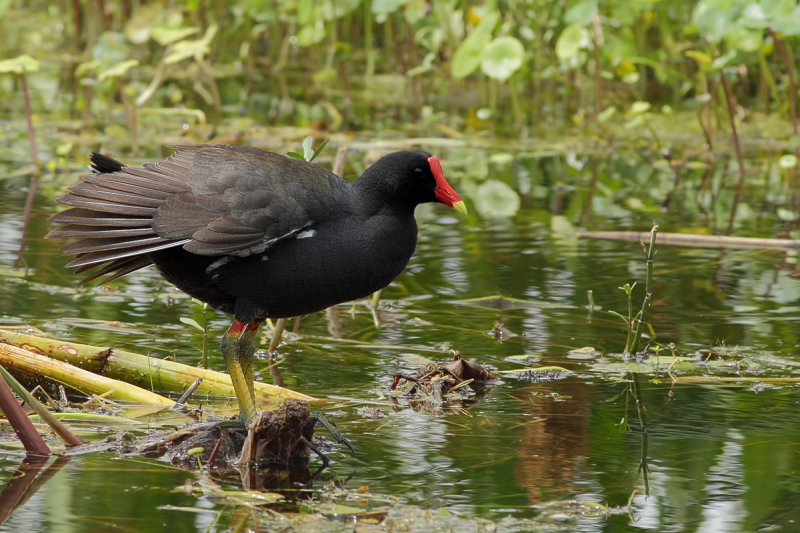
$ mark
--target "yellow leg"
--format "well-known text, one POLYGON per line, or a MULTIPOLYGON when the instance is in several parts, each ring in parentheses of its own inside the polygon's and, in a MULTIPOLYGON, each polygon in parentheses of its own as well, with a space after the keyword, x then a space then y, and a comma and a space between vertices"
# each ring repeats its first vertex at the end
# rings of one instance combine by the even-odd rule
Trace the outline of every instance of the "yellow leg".
POLYGON ((240 411, 240 419, 245 426, 249 425, 257 416, 257 411, 255 403, 252 366, 252 357, 255 350, 254 338, 259 323, 253 322, 247 324, 236 320, 223 336, 221 342, 221 348, 239 405, 240 411))
POLYGON ((246 384, 250 395, 253 399, 255 398, 254 383, 254 377, 252 367, 252 361, 255 351, 255 338, 260 322, 250 322, 247 326, 239 338, 239 353, 240 361, 244 375, 246 384))

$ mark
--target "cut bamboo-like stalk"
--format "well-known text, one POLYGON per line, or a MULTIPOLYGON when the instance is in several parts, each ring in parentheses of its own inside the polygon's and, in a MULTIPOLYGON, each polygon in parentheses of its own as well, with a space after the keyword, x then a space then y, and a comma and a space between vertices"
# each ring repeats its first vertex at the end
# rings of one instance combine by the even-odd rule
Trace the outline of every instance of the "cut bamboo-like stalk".
MULTIPOLYGON (((195 394, 231 397, 235 396, 229 376, 223 373, 182 364, 177 362, 148 357, 137 353, 70 342, 22 333, 17 330, 5 329, 0 328, 0 343, 7 343, 60 360, 68 362, 80 368, 152 390, 176 393, 182 393, 199 377, 203 379, 195 394)), ((289 397, 309 401, 316 399, 307 395, 270 384, 255 382, 256 400, 275 407, 289 397)))
POLYGON ((8 344, 0 344, 0 364, 10 371, 15 371, 34 376, 41 375, 51 380, 61 383, 88 395, 104 395, 109 399, 147 405, 157 405, 172 406, 175 402, 165 397, 125 382, 109 378, 77 367, 71 364, 16 346, 8 344))
MULTIPOLYGON (((737 237, 717 235, 706 235, 671 233, 658 233, 659 244, 716 248, 757 248, 780 249, 800 249, 800 240, 781 239, 737 237)), ((618 231, 597 231, 593 232, 576 232, 572 234, 581 237, 621 240, 636 242, 647 242, 650 238, 650 232, 618 231)))

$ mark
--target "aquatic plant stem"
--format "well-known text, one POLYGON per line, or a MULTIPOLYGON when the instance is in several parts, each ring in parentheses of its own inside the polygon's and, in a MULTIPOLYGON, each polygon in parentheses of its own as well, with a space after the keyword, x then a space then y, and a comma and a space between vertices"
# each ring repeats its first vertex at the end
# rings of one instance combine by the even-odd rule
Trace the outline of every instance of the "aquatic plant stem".
POLYGON ((624 353, 632 353, 634 325, 636 319, 634 318, 633 314, 632 293, 636 283, 632 285, 627 284, 622 288, 625 290, 627 298, 627 316, 626 320, 627 324, 627 335, 624 353))
POLYGON ((373 46, 371 7, 371 2, 364 2, 364 39, 366 62, 365 76, 370 79, 374 74, 375 70, 375 52, 373 46))
POLYGON ((794 75, 791 62, 788 57, 786 50, 781 40, 772 29, 768 27, 767 30, 773 39, 773 40, 786 69, 788 79, 790 88, 789 93, 790 111, 793 134, 797 135, 798 129, 796 95, 796 89, 794 75))
POLYGON ((729 236, 732 230, 744 180, 745 174, 742 151, 735 122, 735 111, 729 86, 725 77, 724 70, 720 70, 720 77, 727 106, 729 121, 736 155, 739 168, 739 178, 735 190, 733 202, 729 219, 725 234, 729 236))
POLYGON ((638 472, 642 474, 644 487, 645 496, 649 496, 649 487, 648 474, 649 470, 647 453, 648 449, 648 436, 646 414, 646 409, 643 402, 638 372, 632 372, 631 375, 632 380, 631 385, 634 395, 641 434, 640 461, 638 472))
POLYGON ((32 120, 32 116, 29 93, 25 74, 24 72, 19 74, 19 78, 23 94, 27 131, 29 141, 31 158, 33 164, 38 171, 39 166, 38 151, 34 134, 32 120))
MULTIPOLYGON (((798 135, 798 125, 796 96, 797 92, 792 65, 786 50, 781 40, 778 36, 769 26, 767 29, 772 38, 784 64, 789 82, 790 89, 789 94, 790 110, 792 129, 794 137, 798 135)), ((797 164, 791 169, 792 179, 792 194, 791 205, 795 206, 796 203, 798 171, 797 164)), ((800 149, 795 148, 795 156, 800 158, 800 149)))
POLYGON ((275 326, 273 330, 271 340, 269 345, 268 352, 270 354, 274 353, 281 341, 287 318, 281 318, 276 321, 275 326))
MULTIPOLYGON (((66 446, 70 447, 84 444, 64 423, 59 420, 40 402, 29 393, 10 373, 6 368, 11 366, 6 360, 0 369, 0 373, 4 382, 21 397, 39 417, 43 421, 62 439, 66 446)), ((10 348, 14 351, 19 350, 23 351, 16 347, 4 347, 4 349, 10 348)))
POLYGON ((633 342, 628 353, 636 353, 641 339, 642 326, 646 321, 650 305, 652 301, 654 272, 654 263, 656 251, 655 248, 656 237, 658 229, 658 225, 654 223, 650 235, 650 240, 646 258, 646 267, 647 271, 646 276, 645 295, 639 312, 635 321, 636 325, 635 331, 633 337, 633 342))
POLYGON ((36 142, 33 128, 30 98, 24 71, 19 74, 19 78, 23 95, 25 110, 27 133, 29 142, 31 159, 33 166, 32 174, 24 209, 22 234, 21 232, 20 245, 14 265, 15 268, 19 266, 25 248, 26 238, 34 200, 38 186, 38 181, 41 170, 36 142))
POLYGON ((14 396, 8 383, 4 380, 0 380, 0 405, 4 414, 23 445, 27 453, 31 453, 41 455, 50 455, 50 449, 36 430, 14 396))

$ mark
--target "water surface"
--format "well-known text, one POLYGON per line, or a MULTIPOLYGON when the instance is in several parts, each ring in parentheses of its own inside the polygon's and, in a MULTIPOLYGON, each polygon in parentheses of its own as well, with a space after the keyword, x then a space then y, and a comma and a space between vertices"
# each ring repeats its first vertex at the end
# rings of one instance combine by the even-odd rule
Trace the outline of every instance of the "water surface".
MULTIPOLYGON (((639 158, 622 154, 600 168, 600 185, 593 199, 588 197, 592 159, 578 167, 566 156, 535 156, 513 151, 510 163, 473 166, 470 158, 489 161, 494 149, 453 149, 439 153, 445 172, 473 211, 464 219, 442 207, 424 206, 419 211, 419 247, 407 270, 381 295, 379 328, 364 301, 339 306, 341 342, 331 337, 324 312, 305 317, 299 335, 278 350, 282 385, 331 401, 320 406, 352 441, 360 456, 334 446, 331 465, 315 483, 317 487, 335 483, 397 498, 394 503, 447 511, 458 518, 486 517, 513 531, 512 518, 543 517, 552 503, 573 500, 609 505, 616 510, 607 516, 570 517, 560 526, 583 531, 795 531, 798 511, 798 391, 794 384, 767 380, 797 374, 798 281, 792 277, 797 255, 784 251, 658 246, 651 320, 660 359, 670 359, 669 343, 675 343, 676 355, 692 357, 699 348, 734 354, 733 363, 690 372, 704 379, 674 383, 667 371, 624 366, 625 323, 605 310, 627 311, 621 285, 636 281, 635 302, 640 302, 646 272, 641 243, 581 238, 570 232, 576 229, 649 231, 654 219, 663 231, 716 231, 727 222, 719 205, 709 203, 691 179, 665 214, 657 209, 672 179, 639 158), (413 410, 403 398, 392 400, 389 388, 396 373, 414 374, 426 359, 448 361, 452 349, 498 373, 521 367, 517 356, 528 355, 535 365, 556 365, 572 371, 562 379, 534 383, 507 377, 477 404, 465 409, 413 410), (514 216, 495 217, 474 208, 476 188, 487 179, 503 180, 521 194, 521 208, 514 216), (610 189, 619 176, 634 177, 621 196, 610 189), (597 353, 586 360, 571 351, 592 346, 597 353), (494 296, 488 303, 468 301, 494 296), (596 308, 588 307, 591 290, 596 308), (713 376, 737 379, 715 382, 713 376), (636 409, 637 392, 644 408, 636 409)), ((0 255, 4 289, 0 294, 0 323, 36 325, 49 335, 91 344, 112 345, 198 365, 202 338, 178 319, 192 313, 191 303, 147 268, 105 288, 78 288, 54 242, 42 239, 62 180, 43 179, 21 268, 14 269, 27 177, 0 180, 0 255), (83 318, 119 322, 115 327, 86 323, 83 318)), ((11 532, 37 524, 44 530, 225 530, 236 514, 200 490, 201 476, 151 460, 100 453, 74 457, 1 527, 11 532)), ((767 208, 761 214, 737 218, 737 236, 774 236, 784 226, 767 208)), ((0 478, 9 481, 24 454, 10 442, 0 452, 0 478)), ((210 320, 214 338, 226 329, 229 318, 218 314, 210 320)), ((274 381, 263 358, 254 364, 261 380, 274 381)), ((212 349, 208 365, 221 370, 225 364, 212 349)), ((755 192, 744 205, 766 205, 755 192)), ((102 439, 109 429, 82 427, 102 439)), ((767 158, 753 160, 753 166, 770 166, 767 158)))

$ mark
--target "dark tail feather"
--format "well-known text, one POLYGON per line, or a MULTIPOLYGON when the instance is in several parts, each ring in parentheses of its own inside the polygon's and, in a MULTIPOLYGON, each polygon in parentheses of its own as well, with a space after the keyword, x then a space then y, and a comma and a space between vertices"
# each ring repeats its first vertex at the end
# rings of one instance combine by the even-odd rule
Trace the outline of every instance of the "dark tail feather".
POLYGON ((103 173, 111 173, 116 172, 125 167, 125 165, 114 159, 94 151, 91 155, 92 168, 94 172, 103 173))
MULTIPOLYGON (((148 256, 136 256, 111 262, 87 277, 81 280, 80 284, 87 284, 95 280, 101 280, 96 284, 101 285, 144 267, 149 266, 151 262, 148 256)), ((82 273, 92 269, 95 265, 86 265, 77 269, 75 273, 82 273)))
POLYGON ((189 239, 173 239, 160 237, 151 225, 159 207, 171 194, 188 190, 188 186, 180 180, 152 169, 129 168, 113 158, 94 152, 91 156, 92 174, 85 175, 83 180, 74 186, 57 201, 73 207, 51 217, 51 221, 61 226, 48 233, 48 237, 80 239, 61 249, 75 258, 66 266, 77 267, 79 273, 90 272, 84 283, 97 280, 102 284, 151 264, 151 253, 185 244, 189 239))

